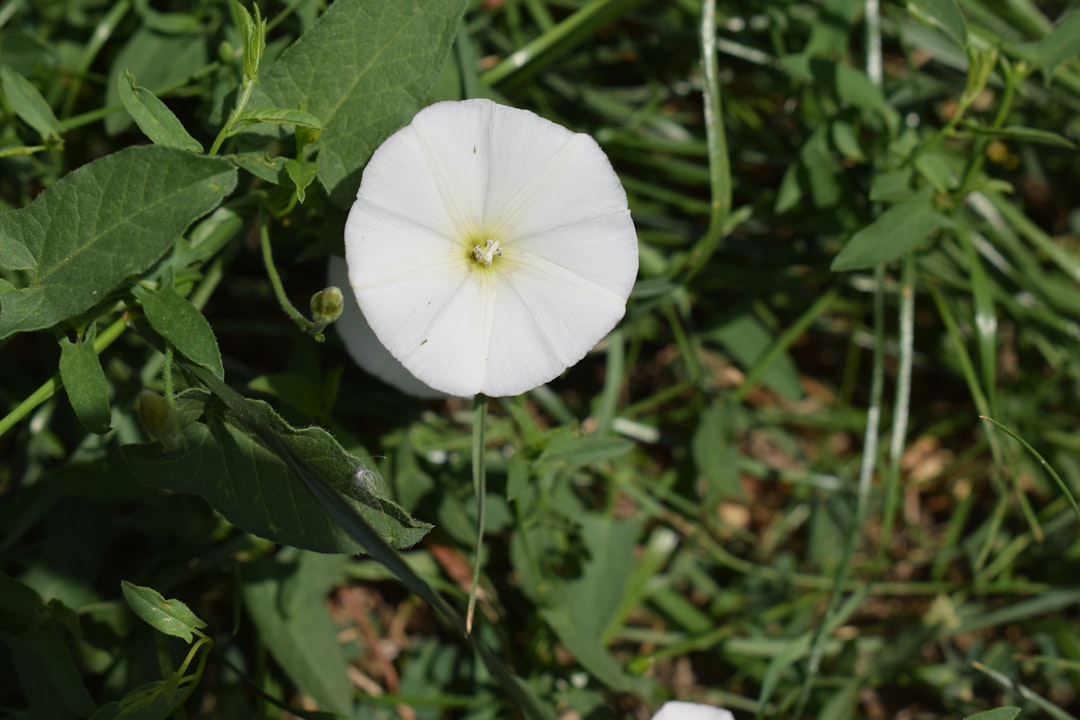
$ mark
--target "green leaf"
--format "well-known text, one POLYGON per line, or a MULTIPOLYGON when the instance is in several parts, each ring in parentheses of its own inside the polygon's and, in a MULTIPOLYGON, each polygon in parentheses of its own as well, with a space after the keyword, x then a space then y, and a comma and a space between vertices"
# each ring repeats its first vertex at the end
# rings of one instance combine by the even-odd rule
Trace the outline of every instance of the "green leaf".
POLYGON ((45 142, 52 138, 59 138, 62 129, 59 122, 45 98, 26 78, 6 66, 0 66, 0 84, 7 99, 15 113, 36 131, 45 142))
POLYGON ((337 639, 338 630, 328 612, 325 597, 341 575, 348 558, 340 555, 320 555, 289 550, 272 559, 264 559, 242 566, 243 593, 245 605, 259 633, 260 640, 296 686, 316 701, 321 708, 346 716, 352 715, 352 687, 346 672, 347 664, 342 645, 337 639))
POLYGON ((295 186, 297 198, 299 202, 303 203, 306 198, 306 188, 315 180, 317 173, 317 165, 313 163, 290 159, 285 164, 286 171, 289 177, 293 182, 295 186))
POLYGON ((939 26, 948 36, 962 48, 966 48, 968 39, 966 26, 962 12, 956 0, 909 0, 908 7, 912 14, 927 21, 931 24, 939 26))
POLYGON ((261 179, 276 185, 283 185, 287 183, 286 179, 285 164, 289 158, 279 156, 273 158, 264 150, 226 156, 242 169, 261 179))
POLYGON ((1042 39, 1035 44, 1035 54, 1043 70, 1045 82, 1049 83, 1052 74, 1060 64, 1080 54, 1080 43, 1076 42, 1080 35, 1080 11, 1075 11, 1063 19, 1060 19, 1042 39))
POLYGON ((334 203, 344 208, 353 201, 362 169, 377 146, 390 134, 407 122, 422 106, 443 65, 466 4, 464 0, 337 0, 299 41, 281 55, 264 76, 261 85, 272 106, 280 108, 303 108, 322 120, 324 128, 317 146, 319 177, 334 203))
POLYGON ((968 122, 963 125, 965 129, 973 134, 1022 141, 1032 142, 1067 148, 1073 151, 1077 149, 1076 144, 1060 134, 1038 129, 1018 126, 1008 126, 996 128, 985 127, 973 122, 968 122))
POLYGON ((65 641, 67 630, 62 615, 72 613, 65 607, 52 604, 46 605, 36 591, 0 572, 0 638, 7 646, 19 687, 29 703, 32 717, 69 717, 72 712, 79 717, 87 717, 94 712, 94 703, 82 680, 79 670, 65 641))
POLYGON ((136 85, 134 76, 125 70, 124 79, 118 81, 119 98, 142 132, 155 144, 200 153, 204 150, 203 146, 188 133, 180 121, 165 104, 150 91, 136 85))
POLYGON ((895 260, 927 239, 936 230, 949 224, 949 220, 934 208, 931 188, 926 188, 887 210, 875 221, 855 234, 833 261, 831 269, 837 272, 866 268, 895 260))
POLYGON ((1021 712, 1021 708, 1006 706, 980 712, 972 715, 966 716, 964 720, 1014 720, 1021 712))
MULTIPOLYGON (((108 76, 104 106, 121 105, 119 91, 124 71, 129 69, 147 88, 156 89, 183 81, 205 66, 208 61, 205 38, 202 34, 168 34, 156 32, 145 26, 135 32, 114 59, 108 76)), ((115 135, 129 127, 132 119, 125 111, 119 110, 105 117, 105 130, 110 135, 115 135)))
POLYGON ((310 113, 297 109, 268 108, 246 111, 233 119, 229 135, 233 135, 252 125, 263 123, 273 123, 277 124, 288 123, 318 130, 322 130, 322 123, 320 119, 310 113))
POLYGON ((361 461, 350 455, 322 428, 310 427, 299 430, 290 427, 265 402, 243 399, 241 419, 215 399, 207 402, 205 422, 189 423, 178 432, 181 449, 163 454, 158 443, 124 446, 124 459, 143 482, 154 487, 200 495, 233 524, 253 534, 281 543, 318 552, 354 554, 365 551, 331 520, 305 486, 292 462, 267 444, 264 436, 270 437, 330 485, 348 497, 349 502, 388 543, 399 548, 412 546, 425 535, 430 525, 415 520, 393 502, 376 495, 352 478, 361 461))
POLYGON ((541 455, 539 460, 554 464, 566 473, 570 473, 579 468, 614 459, 633 449, 633 443, 622 438, 599 435, 584 435, 561 428, 554 432, 550 442, 541 455))
POLYGON ((0 259, 18 261, 11 269, 32 269, 36 275, 27 287, 0 295, 0 340, 18 332, 47 328, 90 309, 131 276, 143 272, 159 259, 194 220, 210 211, 236 186, 236 170, 227 160, 203 157, 171 148, 144 146, 128 148, 85 165, 69 174, 41 194, 26 208, 0 214, 0 259))
MULTIPOLYGON (((770 333, 750 312, 742 312, 725 320, 700 335, 703 340, 720 343, 739 366, 748 371, 753 370, 776 340, 770 333)), ((761 377, 762 381, 772 390, 790 401, 796 401, 804 395, 798 369, 789 354, 785 352, 775 359, 761 377)))
POLYGON ((95 327, 92 323, 85 337, 75 344, 65 337, 60 340, 61 351, 59 366, 60 375, 70 402, 81 424, 91 433, 104 434, 110 430, 111 414, 108 395, 109 385, 98 356, 94 349, 95 327))
MULTIPOLYGON (((353 500, 359 488, 350 480, 349 487, 340 489, 316 472, 319 458, 314 454, 308 455, 302 445, 275 433, 253 407, 256 403, 245 398, 206 370, 193 366, 185 369, 207 387, 213 394, 250 432, 255 434, 281 458, 285 461, 331 521, 351 543, 353 547, 366 547, 372 558, 392 573, 413 593, 424 600, 460 632, 465 633, 464 622, 457 613, 382 537, 390 535, 396 543, 404 540, 398 533, 388 533, 387 529, 353 500), (368 518, 376 520, 377 532, 368 518)), ((473 632, 467 639, 508 698, 526 716, 534 720, 554 720, 555 714, 551 708, 541 703, 531 688, 510 672, 504 660, 493 652, 473 632)), ((430 526, 425 525, 418 535, 423 535, 430 526)), ((359 493, 370 500, 370 493, 359 493)), ((339 480, 335 474, 332 479, 335 483, 339 480)))
POLYGON ((176 599, 166 599, 153 588, 135 585, 123 579, 121 583, 122 592, 126 601, 136 615, 152 627, 164 634, 182 639, 189 644, 194 640, 194 631, 206 627, 206 623, 199 618, 182 602, 176 599))
POLYGON ((579 662, 595 677, 613 690, 621 692, 640 692, 642 681, 630 678, 603 645, 602 639, 609 630, 609 624, 625 621, 618 612, 627 583, 635 563, 634 550, 640 529, 640 521, 616 521, 611 517, 583 514, 579 519, 588 554, 579 577, 562 585, 552 606, 541 611, 543 618, 579 662))
POLYGON ((199 19, 193 14, 179 12, 171 13, 159 12, 150 7, 150 0, 134 0, 134 9, 146 27, 167 34, 176 34, 180 33, 197 34, 204 31, 199 19))
POLYGON ((20 687, 29 701, 31 712, 29 717, 44 718, 63 718, 72 717, 71 712, 77 717, 88 717, 95 712, 95 706, 64 637, 55 625, 42 630, 5 637, 17 678, 16 687, 20 687))
POLYGON ((178 351, 193 362, 208 369, 220 378, 225 378, 220 351, 212 329, 205 316, 188 301, 177 293, 172 285, 172 276, 169 272, 156 294, 141 288, 135 288, 135 294, 142 304, 145 315, 152 327, 178 351))
POLYGON ((236 0, 232 0, 230 6, 235 24, 239 27, 244 45, 243 68, 245 83, 257 83, 259 68, 265 48, 266 22, 261 16, 258 4, 253 5, 255 13, 253 17, 241 3, 236 0))

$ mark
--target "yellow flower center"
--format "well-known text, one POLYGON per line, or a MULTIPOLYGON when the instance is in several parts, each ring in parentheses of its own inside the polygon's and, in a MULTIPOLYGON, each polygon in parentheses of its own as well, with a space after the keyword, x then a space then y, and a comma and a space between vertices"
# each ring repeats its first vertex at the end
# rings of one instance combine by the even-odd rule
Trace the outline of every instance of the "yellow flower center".
POLYGON ((502 256, 503 252, 498 241, 493 239, 487 239, 484 245, 474 245, 472 255, 475 262, 484 266, 491 266, 495 257, 502 256))

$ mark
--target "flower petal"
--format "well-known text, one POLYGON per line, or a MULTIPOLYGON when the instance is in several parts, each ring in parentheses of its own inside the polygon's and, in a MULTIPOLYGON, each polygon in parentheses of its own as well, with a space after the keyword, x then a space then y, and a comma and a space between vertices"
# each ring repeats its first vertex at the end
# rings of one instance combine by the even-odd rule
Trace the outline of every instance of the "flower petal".
POLYGON ((556 226, 518 238, 506 246, 514 253, 542 259, 578 275, 625 298, 632 288, 638 269, 638 251, 636 235, 629 211, 624 207, 611 213, 556 226))
POLYGON ((730 711, 723 709, 701 704, 677 701, 671 701, 664 704, 651 720, 734 720, 734 717, 730 711))
POLYGON ((328 284, 342 288, 344 299, 343 311, 334 326, 352 358, 363 370, 407 394, 422 398, 442 397, 444 394, 420 382, 393 357, 379 341, 361 312, 349 283, 346 263, 341 257, 331 256, 328 262, 328 284))
MULTIPOLYGON (((493 159, 493 170, 487 198, 489 221, 502 220, 513 229, 513 237, 532 235, 556 226, 570 225, 587 219, 627 210, 625 191, 605 154, 591 137, 560 129, 570 136, 555 149, 550 147, 542 163, 530 166, 519 164, 523 148, 500 144, 500 155, 493 159), (531 167, 529 173, 523 173, 520 167, 531 167), (492 217, 497 211, 503 217, 492 217)), ((530 113, 526 114, 538 122, 547 122, 530 113)), ((537 135, 528 140, 540 140, 537 135)))
POLYGON ((497 396, 518 394, 555 378, 568 367, 581 360, 614 326, 625 312, 625 295, 617 293, 540 258, 524 258, 500 280, 495 300, 494 325, 482 389, 485 394, 497 396))

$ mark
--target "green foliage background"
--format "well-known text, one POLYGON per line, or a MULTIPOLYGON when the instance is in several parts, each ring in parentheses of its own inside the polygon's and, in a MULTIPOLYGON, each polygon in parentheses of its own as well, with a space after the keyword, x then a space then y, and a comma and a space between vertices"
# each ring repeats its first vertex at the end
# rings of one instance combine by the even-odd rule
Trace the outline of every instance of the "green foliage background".
POLYGON ((254 4, 7 0, 0 8, 0 713, 5 717, 646 718, 669 698, 728 707, 739 717, 1073 717, 1080 712, 1078 439, 1080 307, 1080 11, 1075 2, 962 0, 725 2, 721 0, 267 0, 254 4), (623 179, 640 238, 641 270, 624 322, 587 358, 549 386, 487 405, 485 549, 473 558, 472 410, 458 399, 409 399, 354 367, 335 334, 298 311, 326 282, 327 256, 342 253, 342 223, 368 156, 427 102, 470 96, 525 107, 598 139, 623 179), (462 622, 474 561, 482 573, 476 626, 466 639, 462 622))

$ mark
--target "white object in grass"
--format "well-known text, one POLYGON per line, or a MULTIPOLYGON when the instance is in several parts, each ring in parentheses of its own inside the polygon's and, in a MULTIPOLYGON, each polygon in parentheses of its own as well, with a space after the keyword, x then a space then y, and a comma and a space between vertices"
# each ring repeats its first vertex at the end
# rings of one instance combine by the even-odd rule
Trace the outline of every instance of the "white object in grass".
POLYGON ((369 324, 383 346, 421 383, 451 395, 513 396, 550 381, 586 355, 621 319, 639 267, 637 240, 624 191, 605 154, 590 136, 575 133, 532 113, 481 99, 430 105, 379 147, 369 161, 344 231, 349 283, 369 324))
POLYGON ((664 704, 653 716, 652 720, 734 720, 734 717, 730 711, 723 709, 701 704, 677 701, 671 701, 664 704))

